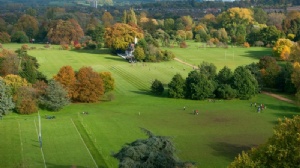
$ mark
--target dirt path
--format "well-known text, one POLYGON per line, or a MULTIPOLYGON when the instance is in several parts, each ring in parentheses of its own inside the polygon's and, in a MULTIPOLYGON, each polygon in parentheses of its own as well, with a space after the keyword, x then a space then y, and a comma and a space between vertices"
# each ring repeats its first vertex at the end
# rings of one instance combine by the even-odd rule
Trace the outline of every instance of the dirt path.
MULTIPOLYGON (((296 102, 287 98, 281 96, 276 94, 264 91, 261 92, 261 93, 275 98, 279 100, 284 101, 286 102, 295 104, 296 102)), ((174 58, 174 60, 186 65, 193 67, 195 69, 199 68, 198 67, 183 61, 183 60, 176 58, 174 58)))
POLYGON ((260 93, 271 96, 282 101, 283 101, 295 104, 296 102, 287 98, 283 97, 279 95, 268 92, 263 91, 260 93))
POLYGON ((183 60, 176 58, 174 58, 174 60, 186 65, 193 67, 195 69, 199 68, 198 67, 183 61, 183 60))

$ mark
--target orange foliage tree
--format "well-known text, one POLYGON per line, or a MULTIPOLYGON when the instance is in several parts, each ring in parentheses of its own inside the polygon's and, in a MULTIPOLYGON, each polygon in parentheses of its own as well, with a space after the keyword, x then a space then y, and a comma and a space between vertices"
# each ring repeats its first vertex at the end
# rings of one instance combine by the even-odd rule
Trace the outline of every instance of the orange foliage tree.
POLYGON ((82 29, 76 20, 72 19, 66 20, 68 21, 59 20, 51 24, 47 36, 50 41, 56 44, 62 43, 66 43, 68 44, 72 41, 77 41, 82 37, 84 36, 84 33, 82 29))
POLYGON ((35 93, 35 89, 31 87, 25 86, 23 86, 18 89, 16 97, 16 109, 18 113, 23 114, 28 114, 35 113, 38 111, 37 100, 35 93))
POLYGON ((99 99, 104 93, 104 86, 103 81, 98 73, 93 71, 94 70, 90 67, 82 67, 78 72, 76 76, 77 78, 77 82, 76 84, 74 97, 73 99, 78 102, 84 102, 88 103, 93 102, 97 102, 99 99))
POLYGON ((76 79, 75 73, 72 67, 70 66, 65 66, 61 67, 58 73, 58 74, 53 77, 54 79, 55 80, 61 84, 68 93, 68 97, 71 98, 72 98, 74 94, 74 90, 76 79))

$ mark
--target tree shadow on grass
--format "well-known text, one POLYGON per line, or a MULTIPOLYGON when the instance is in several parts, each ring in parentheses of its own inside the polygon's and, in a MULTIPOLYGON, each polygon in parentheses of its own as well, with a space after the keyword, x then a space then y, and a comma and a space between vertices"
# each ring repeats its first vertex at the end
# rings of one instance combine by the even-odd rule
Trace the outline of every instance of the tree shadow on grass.
POLYGON ((100 49, 98 50, 94 49, 96 50, 81 49, 79 50, 69 50, 71 51, 81 53, 96 54, 106 54, 113 55, 109 49, 100 49))
POLYGON ((103 58, 115 61, 123 62, 127 62, 129 61, 125 60, 122 58, 118 56, 112 56, 110 57, 105 57, 103 58))
POLYGON ((266 49, 254 51, 250 50, 252 51, 247 51, 245 52, 246 54, 240 56, 246 57, 249 57, 255 59, 259 59, 264 56, 271 56, 272 54, 271 50, 267 48, 266 49))
POLYGON ((151 93, 149 90, 139 89, 140 90, 130 91, 137 94, 146 95, 152 96, 156 96, 156 95, 151 93))
POLYGON ((212 143, 208 146, 210 147, 214 150, 212 154, 219 157, 220 156, 227 158, 227 160, 232 161, 233 161, 236 156, 239 156, 237 155, 243 152, 241 151, 247 151, 251 149, 253 147, 255 147, 255 145, 250 145, 248 146, 244 145, 232 144, 225 142, 215 142, 213 143, 212 143))
POLYGON ((267 104, 267 108, 266 110, 270 109, 279 111, 281 111, 273 114, 277 116, 277 117, 282 118, 286 117, 291 118, 295 115, 299 115, 300 113, 300 108, 296 106, 279 105, 269 104, 268 106, 267 104))

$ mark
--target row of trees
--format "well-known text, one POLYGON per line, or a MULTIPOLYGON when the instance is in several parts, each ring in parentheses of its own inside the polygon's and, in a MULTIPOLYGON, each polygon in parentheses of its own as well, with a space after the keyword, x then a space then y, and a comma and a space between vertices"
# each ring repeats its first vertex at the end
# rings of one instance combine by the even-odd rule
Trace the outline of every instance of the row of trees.
MULTIPOLYGON (((168 96, 172 98, 185 98, 195 100, 201 100, 209 98, 231 99, 235 98, 246 99, 250 99, 254 95, 258 93, 259 91, 258 83, 255 77, 247 67, 240 66, 233 72, 226 66, 217 73, 215 64, 204 62, 199 66, 199 69, 190 72, 185 80, 179 73, 174 76, 168 85, 168 96)), ((164 90, 163 85, 159 80, 155 80, 151 87, 152 92, 157 94, 161 94, 164 90)))
POLYGON ((4 49, 0 53, 0 72, 1 76, 0 81, 0 94, 1 98, 0 103, 2 105, 0 108, 0 113, 6 114, 13 109, 17 112, 23 114, 30 114, 38 111, 38 107, 44 108, 53 111, 59 110, 71 102, 87 102, 87 103, 99 101, 101 96, 113 90, 115 84, 110 72, 96 72, 90 67, 81 67, 77 73, 69 66, 65 66, 61 68, 57 75, 55 75, 49 82, 44 75, 38 71, 38 63, 36 59, 27 54, 27 45, 23 45, 22 48, 14 52, 4 49))

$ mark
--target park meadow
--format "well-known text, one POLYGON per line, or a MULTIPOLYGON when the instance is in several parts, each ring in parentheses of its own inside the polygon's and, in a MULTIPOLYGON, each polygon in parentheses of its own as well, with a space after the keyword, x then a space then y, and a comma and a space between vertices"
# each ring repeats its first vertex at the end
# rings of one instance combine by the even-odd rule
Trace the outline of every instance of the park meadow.
MULTIPOLYGON (((197 43, 189 42, 187 48, 161 48, 165 50, 170 50, 175 54, 176 58, 182 60, 184 63, 175 60, 155 63, 129 63, 122 58, 112 54, 107 49, 95 50, 61 50, 59 46, 54 45, 49 48, 45 48, 40 44, 27 44, 34 49, 28 51, 29 55, 36 57, 40 66, 39 70, 50 79, 56 74, 62 66, 69 65, 76 70, 85 66, 90 66, 97 72, 108 71, 112 73, 116 86, 113 92, 114 97, 111 101, 104 95, 98 103, 89 104, 79 103, 69 105, 57 112, 51 112, 40 109, 43 145, 41 149, 38 139, 38 114, 22 115, 12 113, 4 117, 0 122, 0 154, 1 160, 0 167, 118 167, 118 161, 111 156, 113 152, 118 152, 122 146, 138 139, 148 138, 139 128, 148 129, 156 135, 167 136, 171 137, 177 150, 176 154, 181 160, 192 161, 199 167, 227 167, 234 159, 240 153, 244 150, 248 150, 265 142, 273 133, 272 129, 277 122, 278 118, 291 117, 300 110, 296 105, 281 101, 263 94, 259 94, 249 100, 219 100, 213 101, 205 100, 201 101, 167 98, 166 93, 162 96, 156 96, 150 93, 151 84, 156 79, 162 81, 166 89, 173 76, 178 73, 185 77, 193 70, 192 66, 197 66, 204 61, 214 63, 219 70, 227 65, 232 70, 237 67, 259 61, 262 56, 271 55, 271 48, 255 47, 245 48, 233 46, 226 48, 203 48, 197 43), (255 107, 250 106, 251 103, 264 104, 268 107, 258 114, 255 107), (45 115, 54 115, 55 119, 50 120, 45 118, 45 115), (198 110, 200 115, 194 115, 193 110, 198 110), (89 115, 82 115, 83 111, 88 111, 89 115)), ((3 47, 9 49, 19 49, 22 44, 4 44, 3 47)))

